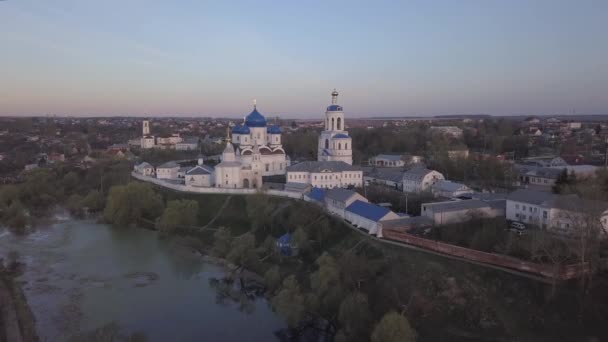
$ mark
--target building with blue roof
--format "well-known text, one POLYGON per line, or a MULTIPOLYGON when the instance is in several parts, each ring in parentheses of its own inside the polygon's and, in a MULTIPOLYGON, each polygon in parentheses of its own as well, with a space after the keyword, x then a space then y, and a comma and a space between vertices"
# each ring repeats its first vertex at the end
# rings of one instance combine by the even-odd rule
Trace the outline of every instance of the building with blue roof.
POLYGON ((352 165, 352 140, 345 128, 345 123, 343 107, 337 104, 338 93, 335 89, 332 93, 332 103, 327 109, 325 113, 324 128, 319 138, 318 147, 318 161, 341 161, 352 165))
POLYGON ((380 233, 381 221, 398 219, 400 217, 388 208, 379 206, 375 204, 360 200, 356 200, 349 205, 345 210, 345 220, 357 227, 366 230, 371 234, 376 235, 380 233))
MULTIPOLYGON (((236 155, 236 161, 241 163, 246 168, 252 165, 256 149, 260 154, 259 160, 262 176, 284 175, 289 164, 289 160, 282 146, 281 129, 277 124, 269 125, 266 118, 257 108, 255 101, 252 112, 245 116, 242 123, 236 124, 232 129, 231 141, 234 146, 236 155)), ((236 179, 233 184, 243 183, 236 179)))

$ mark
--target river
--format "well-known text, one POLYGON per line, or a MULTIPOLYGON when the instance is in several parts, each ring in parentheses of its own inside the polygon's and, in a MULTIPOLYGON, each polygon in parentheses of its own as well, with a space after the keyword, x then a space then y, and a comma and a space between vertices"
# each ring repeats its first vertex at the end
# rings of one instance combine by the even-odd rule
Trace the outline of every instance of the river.
POLYGON ((15 250, 26 267, 19 279, 24 282, 23 288, 36 320, 37 331, 42 341, 60 341, 80 332, 90 331, 106 324, 115 323, 126 333, 142 332, 151 341, 269 341, 278 340, 274 333, 286 324, 272 311, 264 299, 255 300, 245 311, 232 302, 218 301, 217 292, 211 287, 209 279, 222 277, 226 272, 222 267, 204 261, 202 257, 184 250, 167 240, 159 239, 155 232, 137 228, 118 229, 91 221, 65 221, 42 227, 27 236, 16 236, 0 228, 0 257, 6 257, 9 251, 15 250))

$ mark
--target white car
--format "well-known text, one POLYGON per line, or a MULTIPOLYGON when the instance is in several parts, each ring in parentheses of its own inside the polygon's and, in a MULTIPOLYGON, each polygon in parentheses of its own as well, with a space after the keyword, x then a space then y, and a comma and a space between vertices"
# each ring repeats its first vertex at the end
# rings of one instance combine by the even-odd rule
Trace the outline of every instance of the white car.
POLYGON ((525 230, 526 228, 525 224, 521 222, 514 221, 510 223, 510 227, 511 227, 518 230, 525 230))

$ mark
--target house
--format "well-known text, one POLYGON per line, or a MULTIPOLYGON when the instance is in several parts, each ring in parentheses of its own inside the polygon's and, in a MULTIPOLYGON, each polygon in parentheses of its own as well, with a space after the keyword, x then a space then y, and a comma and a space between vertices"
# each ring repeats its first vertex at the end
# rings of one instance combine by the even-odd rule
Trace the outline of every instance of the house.
POLYGON ((293 240, 292 235, 291 233, 285 233, 285 234, 281 236, 277 239, 276 246, 279 250, 282 256, 292 256, 297 250, 297 248, 292 241, 293 240))
POLYGON ((156 177, 159 179, 178 179, 178 173, 180 169, 180 165, 173 161, 171 161, 161 165, 156 168, 156 177))
POLYGON ((446 180, 439 180, 431 186, 431 191, 433 195, 437 197, 454 198, 471 192, 472 191, 469 187, 464 184, 453 182, 446 180))
POLYGON ((309 184, 313 187, 326 188, 331 188, 340 187, 344 188, 351 187, 361 187, 363 180, 363 171, 359 168, 342 161, 309 161, 288 166, 286 179, 288 183, 304 183, 309 184))
POLYGON ((470 199, 472 200, 452 201, 429 203, 423 203, 421 207, 421 215, 427 217, 432 220, 435 226, 465 222, 475 218, 491 218, 505 216, 505 201, 486 201, 470 199))
POLYGON ((369 164, 378 167, 405 167, 405 161, 403 160, 401 155, 397 154, 380 154, 373 157, 369 159, 369 164))
MULTIPOLYGON (((580 233, 580 229, 591 224, 597 224, 604 232, 608 232, 608 203, 604 202, 584 200, 575 195, 558 195, 546 192, 537 191, 526 189, 521 189, 515 191, 508 196, 506 206, 506 219, 509 221, 515 221, 530 225, 536 226, 554 233, 561 235, 572 236, 576 236, 580 233)), ((606 238, 606 233, 602 236, 606 238)))
POLYGON ((465 159, 469 157, 469 149, 465 147, 458 147, 447 151, 448 158, 452 160, 457 159, 465 159))
POLYGON ((358 227, 367 230, 369 234, 375 235, 378 233, 379 225, 381 221, 397 219, 400 217, 388 208, 369 203, 367 201, 355 200, 345 209, 345 220, 358 227))
POLYGON ((403 173, 402 181, 403 191, 410 193, 418 193, 430 190, 430 187, 438 181, 446 179, 442 174, 434 170, 430 170, 426 168, 420 167, 415 167, 403 173))
POLYGON ((210 166, 205 165, 202 163, 202 159, 199 159, 199 164, 191 168, 186 171, 184 177, 186 186, 203 187, 214 187, 214 169, 210 166))
POLYGON ((359 200, 364 202, 368 202, 366 198, 357 193, 357 192, 341 188, 333 188, 328 190, 325 194, 324 199, 326 210, 343 218, 345 218, 345 209, 356 200, 359 200))
POLYGON ((513 166, 517 172, 520 184, 524 186, 546 191, 550 190, 563 171, 565 167, 542 167, 527 165, 517 164, 513 166))
POLYGON ((59 153, 51 153, 49 156, 49 161, 54 162, 64 162, 65 160, 65 154, 59 153))
POLYGON ((154 167, 150 164, 146 162, 141 163, 134 166, 134 171, 140 174, 153 177, 155 175, 155 171, 154 167))
POLYGON ((541 157, 533 157, 522 159, 522 164, 532 166, 546 167, 550 167, 567 166, 567 162, 561 157, 547 156, 543 156, 541 157))

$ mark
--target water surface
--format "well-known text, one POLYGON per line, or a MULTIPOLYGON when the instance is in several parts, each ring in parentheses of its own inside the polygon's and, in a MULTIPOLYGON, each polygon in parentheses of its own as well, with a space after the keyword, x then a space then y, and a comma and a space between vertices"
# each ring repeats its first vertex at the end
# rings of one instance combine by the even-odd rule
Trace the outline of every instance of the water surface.
POLYGON ((25 272, 20 278, 24 283, 24 291, 36 319, 38 331, 42 341, 58 341, 80 332, 91 330, 112 322, 118 324, 125 333, 144 332, 149 341, 276 341, 274 333, 285 325, 283 321, 272 312, 264 299, 253 302, 253 312, 241 312, 238 305, 228 302, 217 302, 217 292, 209 285, 209 279, 222 277, 225 273, 222 267, 202 261, 201 257, 165 240, 158 239, 155 232, 139 229, 117 229, 90 221, 66 221, 41 228, 27 236, 16 236, 0 229, 0 257, 5 257, 9 251, 15 250, 26 265, 25 272))

